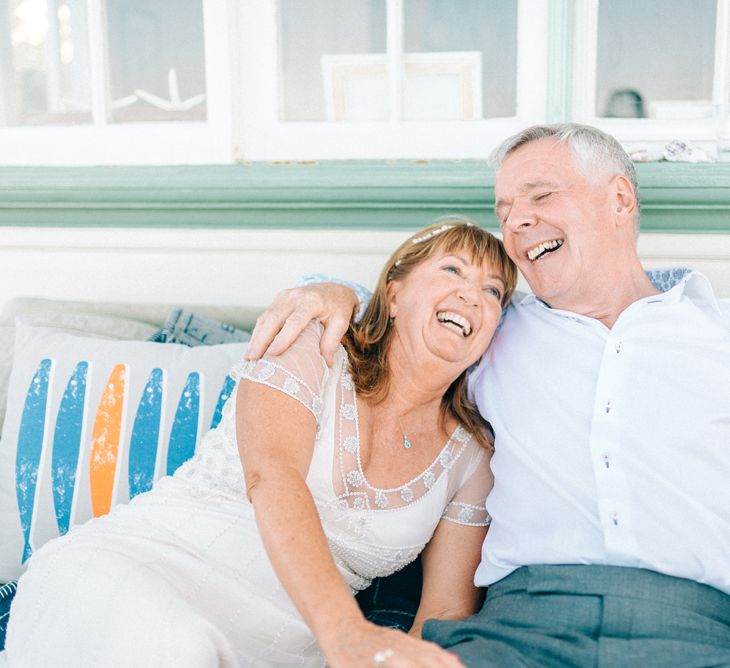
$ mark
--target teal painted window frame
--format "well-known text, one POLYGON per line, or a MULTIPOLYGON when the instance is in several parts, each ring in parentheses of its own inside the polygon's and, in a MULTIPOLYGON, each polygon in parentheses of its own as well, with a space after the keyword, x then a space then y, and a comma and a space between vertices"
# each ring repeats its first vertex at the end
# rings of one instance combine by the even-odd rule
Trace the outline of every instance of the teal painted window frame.
MULTIPOLYGON (((488 227, 497 228, 492 211, 494 174, 484 161, 335 161, 194 166, 46 167, 0 167, 0 226, 145 228, 338 229, 382 229, 417 228, 444 214, 461 213, 488 227)), ((642 199, 642 231, 654 233, 730 233, 730 163, 687 164, 662 162, 637 165, 642 199)))

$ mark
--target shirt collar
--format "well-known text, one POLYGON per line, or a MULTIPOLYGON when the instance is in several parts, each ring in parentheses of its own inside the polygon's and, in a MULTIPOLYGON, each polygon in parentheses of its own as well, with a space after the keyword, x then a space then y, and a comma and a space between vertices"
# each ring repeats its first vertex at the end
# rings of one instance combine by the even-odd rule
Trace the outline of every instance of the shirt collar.
MULTIPOLYGON (((701 273, 685 267, 668 270, 648 270, 647 274, 655 287, 663 293, 661 297, 664 302, 671 303, 679 301, 684 295, 702 309, 717 314, 721 314, 721 310, 718 304, 709 280, 701 273)), ((521 305, 527 305, 538 303, 548 308, 549 306, 531 293, 526 294, 518 292, 515 295, 515 301, 521 305)))
POLYGON ((721 311, 708 278, 699 272, 688 269, 675 285, 665 290, 661 296, 666 303, 677 303, 683 296, 692 301, 695 305, 705 311, 713 314, 720 315, 721 311))

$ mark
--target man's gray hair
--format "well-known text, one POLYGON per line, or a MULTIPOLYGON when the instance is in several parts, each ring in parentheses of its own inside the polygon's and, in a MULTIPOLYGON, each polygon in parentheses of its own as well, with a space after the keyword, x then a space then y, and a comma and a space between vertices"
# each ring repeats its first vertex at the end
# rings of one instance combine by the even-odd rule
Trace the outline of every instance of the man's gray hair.
POLYGON ((507 156, 522 146, 541 139, 553 137, 559 142, 567 142, 575 157, 577 166, 589 181, 595 182, 596 178, 604 175, 610 177, 619 174, 625 176, 630 182, 633 188, 637 204, 633 222, 635 231, 638 236, 640 221, 640 206, 639 187, 635 168, 631 159, 618 141, 610 135, 592 126, 573 123, 546 125, 534 125, 508 138, 491 153, 488 163, 498 170, 507 156))

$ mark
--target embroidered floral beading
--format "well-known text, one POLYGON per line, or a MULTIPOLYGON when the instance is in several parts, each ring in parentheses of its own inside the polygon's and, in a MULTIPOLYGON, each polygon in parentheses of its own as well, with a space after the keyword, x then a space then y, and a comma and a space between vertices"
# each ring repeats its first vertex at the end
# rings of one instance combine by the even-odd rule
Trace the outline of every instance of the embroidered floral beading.
MULTIPOLYGON (((417 477, 394 489, 379 489, 369 484, 361 466, 357 401, 352 381, 348 374, 344 350, 339 348, 334 374, 328 384, 304 382, 308 366, 300 365, 300 373, 294 373, 291 367, 278 362, 279 358, 257 362, 241 362, 232 373, 234 379, 243 378, 278 389, 302 404, 317 418, 317 438, 311 474, 315 486, 311 488, 333 558, 353 590, 365 588, 374 577, 388 575, 416 558, 425 545, 440 517, 434 515, 433 504, 414 505, 427 494, 443 495, 445 508, 442 519, 470 525, 483 525, 489 521, 484 506, 465 503, 455 494, 468 476, 476 447, 468 432, 458 427, 430 466, 417 477), (405 516, 419 528, 410 544, 404 544, 399 527, 405 516), (328 459, 330 468, 324 472, 323 453, 328 459), (410 513, 400 518, 389 514, 398 512, 410 513)), ((236 443, 235 397, 237 388, 225 406, 219 426, 204 437, 196 455, 179 469, 175 477, 184 481, 193 497, 221 496, 238 504, 250 505, 245 493, 245 481, 236 443)), ((322 377, 327 377, 327 368, 319 368, 319 357, 309 357, 307 364, 318 369, 322 377)))
POLYGON ((323 406, 321 397, 317 391, 311 387, 301 378, 295 375, 283 365, 264 359, 264 360, 244 362, 240 363, 234 367, 230 374, 235 380, 246 379, 281 390, 304 405, 314 415, 318 423, 321 416, 323 406))
MULTIPOLYGON (((340 487, 337 492, 339 498, 346 501, 350 507, 357 509, 384 510, 394 510, 416 502, 431 490, 442 476, 446 475, 460 457, 471 440, 471 435, 460 426, 455 429, 442 450, 431 465, 418 476, 397 487, 390 489, 381 489, 371 485, 364 474, 360 458, 360 446, 357 402, 352 381, 346 365, 343 365, 340 381, 339 416, 339 441, 337 469, 340 473, 340 487)), ((472 524, 471 520, 465 523, 472 524)))
POLYGON ((458 502, 450 502, 446 508, 442 517, 444 519, 455 522, 459 524, 473 526, 487 526, 491 523, 491 518, 488 513, 485 506, 480 506, 458 502))

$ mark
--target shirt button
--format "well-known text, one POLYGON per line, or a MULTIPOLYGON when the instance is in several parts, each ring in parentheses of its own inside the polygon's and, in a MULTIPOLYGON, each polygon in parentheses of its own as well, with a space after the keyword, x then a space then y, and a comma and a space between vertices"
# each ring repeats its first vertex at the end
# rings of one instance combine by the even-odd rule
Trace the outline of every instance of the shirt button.
POLYGON ((622 342, 620 341, 616 343, 615 350, 618 355, 621 351, 622 349, 622 342))
POLYGON ((608 454, 603 454, 601 458, 603 462, 606 469, 609 469, 610 467, 611 456, 608 454))
POLYGON ((619 526, 619 513, 615 512, 610 512, 609 516, 614 526, 619 526))
POLYGON ((612 406, 612 402, 613 401, 609 400, 606 402, 605 409, 606 414, 608 414, 610 411, 612 406))

